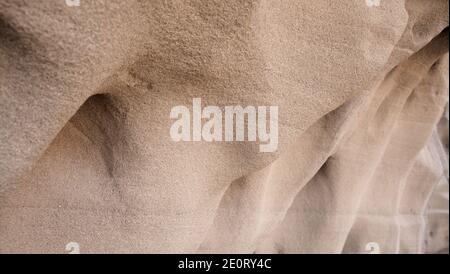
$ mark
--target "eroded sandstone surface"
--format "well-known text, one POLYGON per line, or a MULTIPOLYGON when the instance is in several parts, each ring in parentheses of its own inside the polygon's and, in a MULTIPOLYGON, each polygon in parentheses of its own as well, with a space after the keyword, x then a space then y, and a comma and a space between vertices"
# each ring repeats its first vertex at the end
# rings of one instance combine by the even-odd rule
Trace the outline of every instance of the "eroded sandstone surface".
POLYGON ((275 0, 205 1, 81 0, 79 6, 69 6, 62 0, 31 1, 19 0, 0 0, 0 253, 64 253, 68 242, 78 242, 81 253, 197 252, 284 253, 432 253, 448 251, 448 28, 448 0, 440 0, 370 1, 287 1, 275 0), (261 153, 257 142, 174 142, 168 135, 172 122, 169 113, 174 106, 192 104, 193 98, 201 98, 203 104, 224 107, 229 105, 278 106, 279 139, 276 152, 261 153))

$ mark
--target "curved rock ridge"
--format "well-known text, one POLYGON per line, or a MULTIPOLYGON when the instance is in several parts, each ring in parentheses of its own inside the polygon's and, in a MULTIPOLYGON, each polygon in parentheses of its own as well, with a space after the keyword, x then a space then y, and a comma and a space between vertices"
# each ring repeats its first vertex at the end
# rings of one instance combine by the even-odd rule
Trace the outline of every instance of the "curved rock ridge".
POLYGON ((449 87, 448 0, 345 1, 249 0, 230 1, 210 0, 141 1, 53 0, 40 1, 0 0, 0 253, 67 253, 75 244, 81 253, 448 253, 449 240, 448 105, 449 87), (174 121, 170 114, 175 106, 192 106, 193 98, 200 98, 202 105, 224 109, 228 106, 277 106, 277 146, 274 152, 260 152, 261 141, 174 141, 169 132, 174 121))

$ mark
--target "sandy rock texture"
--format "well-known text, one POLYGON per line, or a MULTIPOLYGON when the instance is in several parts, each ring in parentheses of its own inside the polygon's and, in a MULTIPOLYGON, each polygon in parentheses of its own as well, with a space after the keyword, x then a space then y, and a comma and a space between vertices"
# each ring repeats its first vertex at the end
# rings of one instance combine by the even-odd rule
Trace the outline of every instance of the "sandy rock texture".
POLYGON ((80 6, 68 6, 64 0, 0 0, 0 253, 66 253, 67 242, 78 242, 81 253, 233 253, 426 253, 449 252, 448 123, 449 58, 448 51, 448 0, 312 1, 288 0, 173 0, 80 0, 80 6), (171 107, 192 104, 193 98, 201 98, 204 105, 279 106, 279 142, 277 152, 261 153, 256 142, 174 142, 169 135, 171 107))

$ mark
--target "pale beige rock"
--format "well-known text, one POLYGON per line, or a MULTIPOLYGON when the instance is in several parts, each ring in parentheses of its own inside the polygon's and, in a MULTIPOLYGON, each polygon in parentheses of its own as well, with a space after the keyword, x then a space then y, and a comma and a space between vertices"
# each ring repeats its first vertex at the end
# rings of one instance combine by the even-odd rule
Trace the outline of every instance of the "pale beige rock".
POLYGON ((382 253, 432 253, 448 251, 448 115, 441 120, 448 98, 448 0, 380 1, 380 6, 368 6, 364 0, 340 1, 255 0, 231 1, 158 1, 80 0, 80 7, 68 7, 63 0, 32 1, 0 0, 0 252, 64 253, 67 242, 78 242, 82 253, 197 252, 367 253, 374 242, 382 253), (260 153, 258 144, 250 142, 174 142, 169 136, 171 107, 191 104, 194 97, 201 97, 203 105, 279 106, 279 144, 277 153, 260 153))

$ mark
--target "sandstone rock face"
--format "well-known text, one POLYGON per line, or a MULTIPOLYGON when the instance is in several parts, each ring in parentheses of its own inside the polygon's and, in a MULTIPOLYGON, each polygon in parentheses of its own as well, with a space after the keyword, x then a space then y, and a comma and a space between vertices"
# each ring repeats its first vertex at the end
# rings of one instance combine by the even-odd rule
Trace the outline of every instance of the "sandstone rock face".
POLYGON ((213 0, 144 1, 140 0, 80 0, 78 6, 66 5, 78 1, 50 0, 42 1, 0 0, 0 253, 65 253, 68 242, 78 242, 81 253, 137 253, 141 252, 174 253, 233 253, 427 253, 448 252, 448 70, 448 0, 349 1, 213 0), (174 106, 192 104, 193 98, 201 98, 203 106, 278 106, 278 148, 275 152, 261 153, 257 142, 174 142, 169 133, 173 121, 169 114, 174 106))

